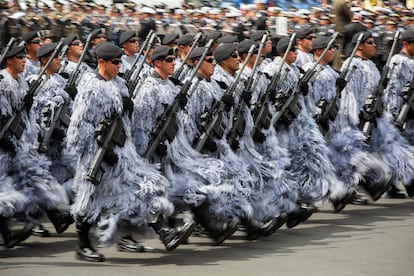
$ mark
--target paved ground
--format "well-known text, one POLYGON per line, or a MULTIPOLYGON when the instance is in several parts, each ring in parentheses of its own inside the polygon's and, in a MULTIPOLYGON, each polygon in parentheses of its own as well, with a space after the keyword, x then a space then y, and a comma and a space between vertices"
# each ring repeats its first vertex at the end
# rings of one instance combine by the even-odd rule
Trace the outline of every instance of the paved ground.
MULTIPOLYGON (((171 276, 202 275, 216 276, 223 275, 229 276, 234 275, 292 275, 321 276, 325 275, 346 276, 352 275, 405 276, 414 275, 414 199, 382 199, 368 206, 349 206, 341 213, 335 215, 329 205, 323 205, 318 213, 311 217, 309 221, 293 229, 282 228, 269 238, 251 242, 243 240, 243 232, 237 232, 233 238, 221 246, 212 246, 207 238, 199 237, 191 237, 190 244, 183 245, 171 252, 166 252, 158 239, 145 240, 145 245, 155 247, 154 252, 138 253, 126 253, 117 251, 116 247, 99 249, 108 259, 103 263, 92 263, 80 261, 75 259, 73 250, 76 244, 75 230, 73 226, 64 234, 47 238, 31 237, 20 246, 10 250, 0 248, 0 275, 74 275, 78 276, 85 275, 150 275, 157 276, 167 275, 171 276)), ((46 222, 45 227, 51 229, 51 224, 46 222)))

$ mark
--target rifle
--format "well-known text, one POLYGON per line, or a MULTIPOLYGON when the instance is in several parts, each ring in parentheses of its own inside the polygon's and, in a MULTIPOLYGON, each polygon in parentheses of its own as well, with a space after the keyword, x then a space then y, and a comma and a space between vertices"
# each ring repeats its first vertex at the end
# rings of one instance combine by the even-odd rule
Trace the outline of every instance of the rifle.
POLYGON ((404 102, 398 115, 396 120, 395 121, 395 125, 402 131, 404 131, 406 127, 406 123, 409 111, 411 110, 413 102, 414 102, 414 78, 413 80, 405 85, 402 90, 402 96, 404 100, 404 102))
MULTIPOLYGON (((229 144, 232 148, 236 148, 238 137, 242 137, 244 133, 245 127, 245 120, 243 112, 248 104, 242 99, 240 99, 238 104, 235 110, 233 119, 233 123, 232 127, 229 132, 227 138, 229 144)), ((260 78, 260 74, 255 74, 262 51, 266 42, 267 36, 265 33, 262 37, 256 58, 252 68, 252 72, 247 81, 244 93, 252 93, 253 89, 253 84, 255 81, 255 75, 260 78)), ((249 60, 253 54, 254 49, 250 48, 246 59, 249 60)))
MULTIPOLYGON (((165 110, 157 124, 154 129, 152 137, 154 137, 147 150, 145 156, 146 159, 151 160, 159 144, 167 140, 171 142, 174 138, 178 130, 175 114, 179 111, 181 107, 179 102, 176 98, 173 103, 167 108, 165 110)), ((194 78, 203 61, 210 49, 213 43, 212 38, 207 44, 205 49, 197 65, 191 75, 189 79, 186 80, 179 93, 183 93, 187 95, 189 90, 192 85, 192 81, 194 78)))
MULTIPOLYGON (((223 113, 225 109, 225 103, 221 101, 216 101, 209 113, 205 115, 204 123, 202 125, 204 130, 197 143, 196 148, 197 151, 201 152, 206 142, 214 136, 219 139, 223 137, 225 130, 225 126, 223 122, 223 113)), ((251 56, 252 56, 255 45, 253 44, 250 48, 248 52, 248 56, 243 63, 231 85, 227 88, 224 94, 227 95, 235 96, 235 90, 239 84, 239 80, 244 69, 251 56)))
POLYGON ((0 66, 2 65, 5 59, 5 57, 10 49, 14 43, 16 38, 12 37, 7 44, 5 48, 3 48, 3 49, 0 56, 0 66))
MULTIPOLYGON (((23 107, 15 111, 12 115, 7 121, 0 131, 0 140, 2 140, 7 133, 15 134, 16 138, 20 139, 26 126, 22 118, 22 113, 24 106, 23 107)), ((62 44, 62 39, 56 47, 54 51, 46 64, 42 69, 40 73, 35 80, 30 83, 29 90, 26 96, 33 97, 37 94, 47 79, 48 78, 43 78, 46 70, 49 66, 52 61, 58 54, 60 48, 62 44)))
POLYGON ((184 69, 185 65, 194 49, 201 37, 201 32, 200 32, 196 34, 195 39, 190 49, 186 55, 182 63, 178 69, 176 70, 172 76, 172 77, 176 79, 180 79, 180 77, 184 69))
MULTIPOLYGON (((335 120, 338 111, 337 102, 341 95, 343 87, 336 85, 336 93, 335 97, 328 102, 325 98, 320 99, 317 105, 321 110, 321 114, 317 120, 319 125, 324 127, 325 129, 329 129, 328 120, 335 120)), ((352 64, 352 60, 355 56, 357 50, 362 41, 363 35, 362 32, 358 37, 355 45, 346 65, 339 75, 340 79, 350 78, 355 70, 357 66, 353 66, 353 67, 349 73, 350 64, 352 64)))
MULTIPOLYGON (((400 33, 401 32, 397 31, 394 36, 392 45, 386 64, 384 65, 379 84, 377 88, 365 101, 361 114, 360 118, 362 118, 362 131, 368 142, 371 137, 373 124, 376 118, 381 116, 382 112, 383 112, 382 99, 381 99, 383 91, 385 88, 390 68, 389 67, 392 55, 394 52, 398 39, 400 33)), ((392 73, 391 69, 390 76, 392 73)))

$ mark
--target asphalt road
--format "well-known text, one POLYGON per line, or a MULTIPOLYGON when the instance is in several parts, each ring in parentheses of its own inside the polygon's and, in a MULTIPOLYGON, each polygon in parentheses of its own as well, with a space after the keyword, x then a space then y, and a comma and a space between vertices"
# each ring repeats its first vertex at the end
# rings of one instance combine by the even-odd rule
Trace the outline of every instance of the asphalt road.
MULTIPOLYGON (((322 276, 326 275, 345 276, 354 275, 403 276, 414 275, 414 199, 382 199, 367 206, 351 205, 337 215, 329 205, 322 205, 319 212, 315 214, 306 222, 292 229, 288 229, 284 226, 269 237, 255 241, 244 240, 244 233, 239 231, 221 246, 213 246, 207 237, 191 237, 189 244, 182 245, 172 252, 165 251, 161 242, 156 239, 148 239, 144 241, 145 245, 156 248, 152 252, 138 253, 119 252, 115 247, 98 249, 106 256, 106 263, 93 263, 76 260, 74 250, 76 243, 75 229, 73 225, 64 234, 43 238, 33 236, 17 247, 10 250, 0 247, 0 275, 35 275, 58 276, 71 275, 79 276, 127 275, 179 276, 194 275, 224 276, 239 275, 291 275, 322 276)), ((52 231, 52 225, 46 222, 45 226, 52 231)))

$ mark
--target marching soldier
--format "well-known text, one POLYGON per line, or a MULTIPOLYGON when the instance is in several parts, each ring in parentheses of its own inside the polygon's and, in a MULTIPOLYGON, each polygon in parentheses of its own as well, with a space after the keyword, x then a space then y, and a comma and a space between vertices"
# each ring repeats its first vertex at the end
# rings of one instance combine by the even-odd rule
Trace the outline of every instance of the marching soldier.
POLYGON ((122 65, 120 71, 120 73, 124 73, 131 68, 133 64, 138 52, 139 52, 139 41, 135 31, 130 30, 132 31, 126 31, 121 34, 119 43, 123 50, 122 61, 122 65))
POLYGON ((31 31, 23 35, 22 39, 24 40, 25 44, 26 54, 27 52, 26 58, 25 69, 23 73, 23 75, 25 78, 31 75, 40 73, 40 62, 36 56, 39 49, 43 44, 43 40, 42 40, 40 32, 36 31, 31 31))

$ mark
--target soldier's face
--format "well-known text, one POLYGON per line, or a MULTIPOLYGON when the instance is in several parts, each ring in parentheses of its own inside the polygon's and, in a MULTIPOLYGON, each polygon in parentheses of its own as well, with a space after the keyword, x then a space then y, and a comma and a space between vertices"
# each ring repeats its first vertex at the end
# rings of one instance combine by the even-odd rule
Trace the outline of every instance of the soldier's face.
POLYGON ((114 58, 109 60, 99 59, 102 61, 102 65, 104 68, 104 70, 108 77, 112 79, 118 76, 120 68, 122 64, 122 62, 121 58, 114 58))
POLYGON ((360 48, 359 48, 363 57, 368 59, 372 57, 376 54, 376 46, 375 42, 373 38, 369 38, 362 43, 361 42, 360 48))
POLYGON ((216 64, 215 58, 212 56, 206 56, 203 62, 200 67, 199 72, 202 75, 207 78, 209 78, 213 75, 215 66, 216 64))
POLYGON ((138 53, 139 49, 139 43, 138 38, 134 37, 135 38, 132 38, 127 41, 122 45, 126 53, 127 52, 134 53, 138 53))
POLYGON ((175 55, 169 55, 164 58, 165 59, 160 60, 160 67, 164 74, 168 75, 172 75, 174 72, 176 62, 176 58, 175 55))
POLYGON ((290 50, 286 58, 286 62, 287 64, 291 64, 295 62, 297 58, 297 51, 295 46, 291 51, 290 50))
POLYGON ((37 53, 38 49, 43 45, 43 40, 39 37, 35 37, 37 38, 34 38, 30 41, 27 43, 26 47, 28 52, 37 53))
POLYGON ((6 64, 14 71, 18 73, 20 73, 24 71, 26 56, 24 52, 21 52, 10 58, 10 62, 6 64))
POLYGON ((83 50, 83 43, 79 40, 74 40, 70 45, 68 52, 69 52, 76 56, 80 57, 81 54, 83 50))

